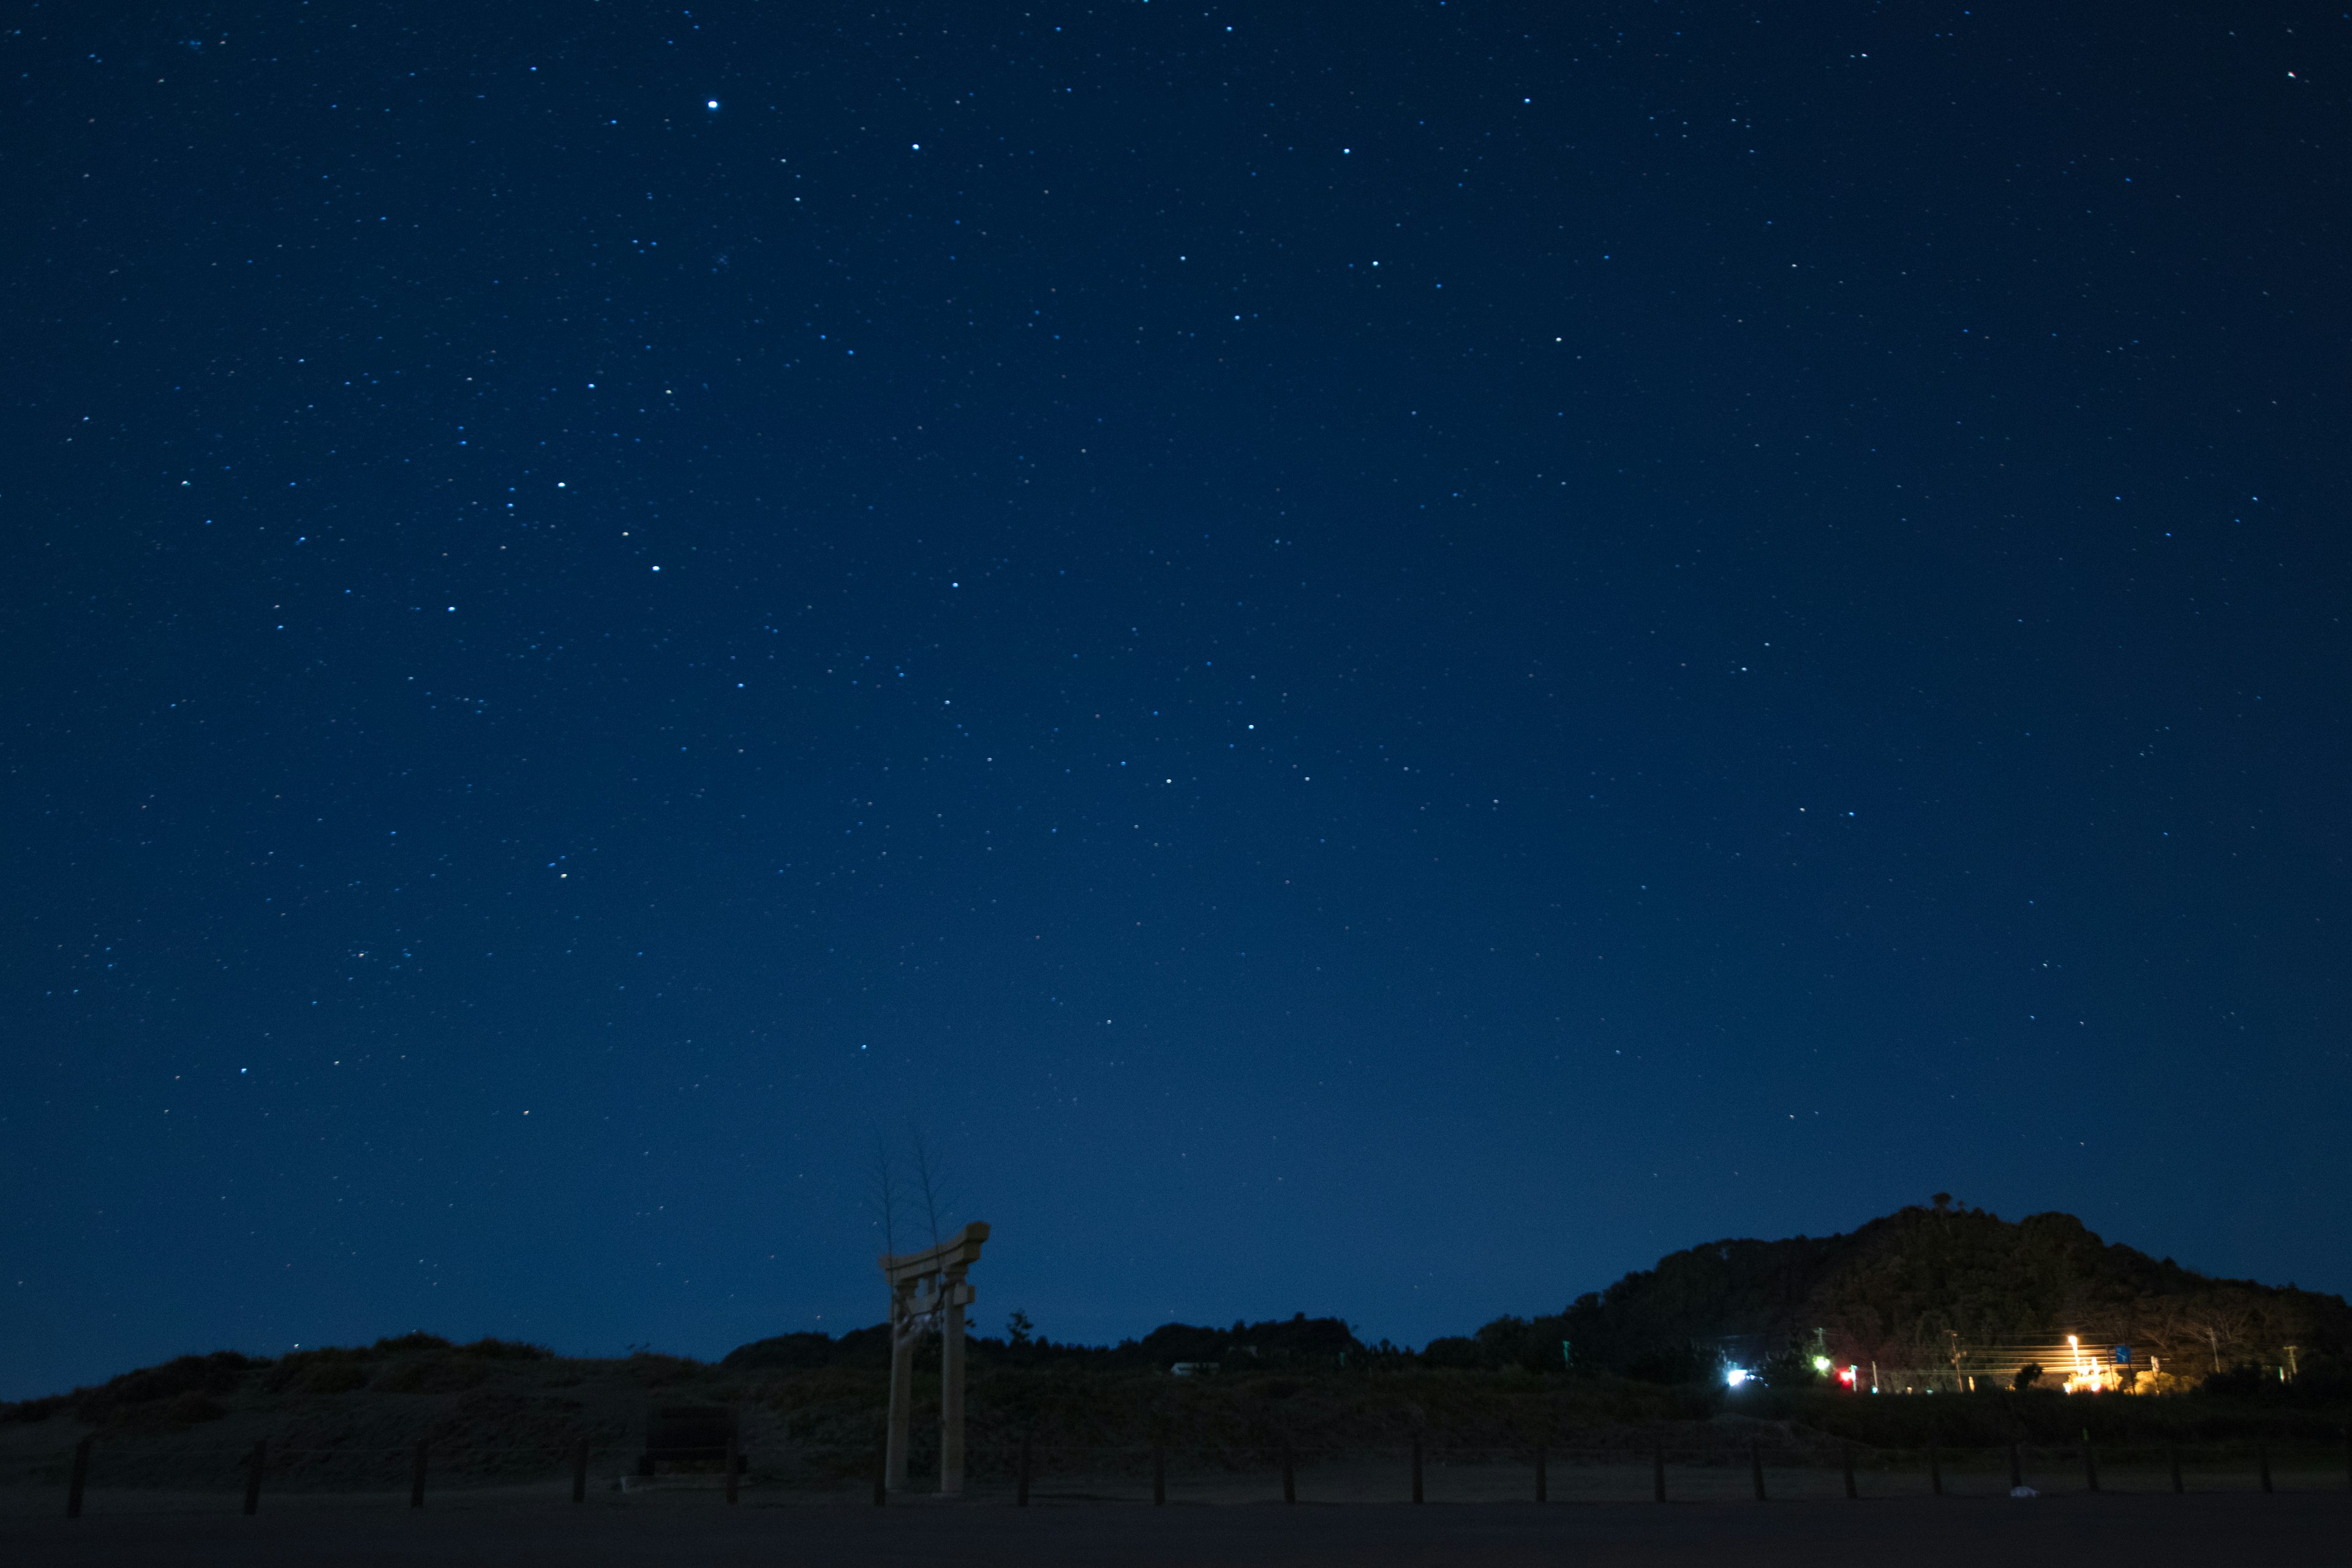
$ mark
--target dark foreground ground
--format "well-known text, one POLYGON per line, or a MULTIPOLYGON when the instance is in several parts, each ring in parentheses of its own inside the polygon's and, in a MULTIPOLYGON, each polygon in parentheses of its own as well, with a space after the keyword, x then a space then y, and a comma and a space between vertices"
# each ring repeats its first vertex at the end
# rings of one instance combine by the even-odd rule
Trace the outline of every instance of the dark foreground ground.
POLYGON ((1118 1564, 1119 1568, 1182 1564, 1573 1565, 1577 1568, 1866 1564, 1916 1568, 2083 1568, 2086 1565, 2263 1564, 2267 1568, 2352 1563, 2352 1495, 2114 1496, 1643 1505, 1261 1505, 1218 1507, 928 1505, 550 1510, 544 1507, 357 1514, 289 1511, 250 1519, 215 1512, 0 1521, 0 1562, 31 1564, 497 1564, 508 1568, 690 1563, 704 1568, 747 1564, 1118 1564))

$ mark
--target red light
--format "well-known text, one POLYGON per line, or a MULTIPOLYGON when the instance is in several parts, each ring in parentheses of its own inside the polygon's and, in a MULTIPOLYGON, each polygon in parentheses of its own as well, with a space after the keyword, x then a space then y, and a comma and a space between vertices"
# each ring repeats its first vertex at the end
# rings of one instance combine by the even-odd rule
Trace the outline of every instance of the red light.
POLYGON ((1850 1389, 1856 1386, 1858 1368, 1853 1365, 1850 1365, 1838 1373, 1838 1381, 1850 1389))

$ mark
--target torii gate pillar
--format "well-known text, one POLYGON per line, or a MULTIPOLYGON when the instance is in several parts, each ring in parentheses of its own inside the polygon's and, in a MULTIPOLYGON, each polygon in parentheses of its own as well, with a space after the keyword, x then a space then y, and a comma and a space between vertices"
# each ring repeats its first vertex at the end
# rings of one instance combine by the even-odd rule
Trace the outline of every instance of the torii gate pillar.
POLYGON ((964 1479, 965 1308, 975 1300, 975 1291, 964 1277, 991 1233, 985 1222, 966 1225, 954 1239, 916 1254, 882 1256, 878 1260, 889 1287, 892 1362, 884 1480, 888 1490, 905 1490, 911 1430, 912 1363, 916 1347, 925 1333, 938 1331, 942 1336, 941 1469, 940 1489, 941 1496, 960 1495, 964 1479))

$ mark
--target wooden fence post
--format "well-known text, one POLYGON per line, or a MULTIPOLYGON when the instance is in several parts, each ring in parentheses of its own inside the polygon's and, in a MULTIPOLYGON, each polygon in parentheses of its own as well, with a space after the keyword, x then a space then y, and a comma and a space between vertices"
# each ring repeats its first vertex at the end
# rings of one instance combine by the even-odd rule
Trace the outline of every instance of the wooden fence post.
POLYGON ((1845 1495, 1849 1500, 1859 1500, 1853 1461, 1853 1445, 1847 1443, 1843 1449, 1843 1468, 1845 1495))
POLYGON ((1927 1452, 1931 1494, 1939 1497, 1943 1494, 1943 1485, 1940 1466, 1940 1457, 1938 1444, 1931 1438, 1927 1452))
POLYGON ((267 1454, 267 1440, 257 1439, 247 1459, 248 1474, 243 1512, 248 1516, 257 1515, 267 1454))
MULTIPOLYGON (((889 1475, 887 1434, 886 1429, 878 1448, 872 1496, 872 1505, 878 1507, 886 1505, 889 1475)), ((1025 1439, 1022 1481, 1022 1503, 1026 1504, 1026 1488, 1025 1439)))
POLYGON ((2091 1492, 2095 1493, 2101 1490, 2094 1445, 2085 1433, 2083 1448, 2086 1489, 2091 1492))
POLYGON ((1535 1450, 1535 1500, 1540 1505, 1548 1502, 1546 1449, 1544 1445, 1538 1444, 1535 1450))
POLYGON ((94 1436, 85 1436, 78 1444, 74 1453, 67 1504, 67 1517, 71 1520, 80 1517, 94 1440, 94 1436))
POLYGON ((2258 1444, 2257 1454, 2261 1490, 2267 1495, 2273 1491, 2273 1479, 2266 1443, 2258 1444))
POLYGON ((1412 1503, 1418 1505, 1424 1502, 1423 1448, 1419 1434, 1415 1433, 1412 1437, 1411 1453, 1411 1499, 1412 1503))
POLYGON ((1296 1492, 1294 1458, 1290 1446, 1286 1440, 1282 1446, 1281 1454, 1283 1500, 1286 1504, 1296 1504, 1296 1492))
POLYGON ((1664 1453, 1662 1446, 1654 1449, 1654 1501, 1662 1504, 1667 1500, 1666 1492, 1665 1466, 1664 1453))
POLYGON ((2176 1441, 2168 1446, 2171 1488, 2175 1495, 2184 1494, 2185 1490, 2179 1445, 2176 1441))
POLYGON ((1155 1443, 1153 1449, 1153 1505, 1164 1506, 1166 1500, 1166 1457, 1164 1444, 1155 1443))
POLYGON ((1768 1500, 1760 1453, 1760 1442, 1751 1439, 1751 1467, 1754 1498, 1759 1503, 1768 1500))
POLYGON ((410 1505, 413 1510, 424 1508, 428 1458, 428 1441, 421 1438, 414 1446, 410 1505))
POLYGON ((2023 1485, 2023 1478, 2021 1448, 2019 1444, 2012 1442, 2010 1446, 2011 1469, 2012 1489, 2023 1485))
POLYGON ((725 1453, 725 1500, 730 1506, 739 1502, 740 1435, 730 1421, 725 1453))
POLYGON ((575 1504, 584 1504, 590 1451, 590 1440, 583 1436, 576 1441, 573 1452, 572 1500, 575 1504))
POLYGON ((1026 1508, 1029 1503, 1032 1461, 1032 1436, 1024 1432, 1022 1439, 1019 1456, 1016 1489, 1016 1506, 1026 1508))

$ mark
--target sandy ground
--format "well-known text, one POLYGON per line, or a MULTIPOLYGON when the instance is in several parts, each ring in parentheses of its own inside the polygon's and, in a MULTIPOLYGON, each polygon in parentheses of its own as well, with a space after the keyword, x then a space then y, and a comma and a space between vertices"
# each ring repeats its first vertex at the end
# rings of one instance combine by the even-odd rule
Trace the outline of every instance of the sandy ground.
POLYGON ((1973 1497, 1642 1504, 1256 1503, 1222 1507, 1067 1501, 1039 1494, 1024 1510, 998 1500, 866 1504, 747 1500, 730 1510, 714 1495, 681 1489, 599 1499, 579 1509, 545 1495, 474 1494, 463 1507, 328 1506, 330 1499, 291 1500, 248 1520, 214 1497, 184 1510, 92 1511, 81 1519, 14 1517, 0 1521, 0 1562, 48 1564, 488 1564, 581 1568, 629 1564, 1222 1564, 1575 1565, 1579 1568, 1895 1563, 1905 1568, 2084 1568, 2087 1565, 2261 1564, 2267 1568, 2352 1563, 2352 1493, 2059 1494, 2029 1500, 1973 1497))

